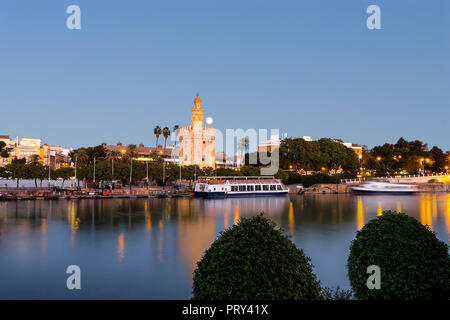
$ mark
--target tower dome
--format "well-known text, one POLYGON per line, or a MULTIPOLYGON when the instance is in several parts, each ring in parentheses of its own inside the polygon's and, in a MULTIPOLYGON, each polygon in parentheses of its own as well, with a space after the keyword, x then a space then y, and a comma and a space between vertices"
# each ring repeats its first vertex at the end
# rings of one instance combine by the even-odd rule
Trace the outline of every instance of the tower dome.
POLYGON ((202 107, 201 106, 202 101, 199 97, 199 96, 198 92, 197 95, 195 99, 194 100, 194 106, 198 108, 202 107))

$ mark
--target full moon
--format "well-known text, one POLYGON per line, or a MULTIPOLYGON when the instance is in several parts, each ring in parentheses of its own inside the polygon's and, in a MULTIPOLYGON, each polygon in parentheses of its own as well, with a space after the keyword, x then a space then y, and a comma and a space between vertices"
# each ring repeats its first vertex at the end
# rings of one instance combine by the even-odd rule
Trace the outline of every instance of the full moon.
POLYGON ((206 122, 209 126, 210 125, 213 123, 213 118, 209 117, 207 117, 206 122))

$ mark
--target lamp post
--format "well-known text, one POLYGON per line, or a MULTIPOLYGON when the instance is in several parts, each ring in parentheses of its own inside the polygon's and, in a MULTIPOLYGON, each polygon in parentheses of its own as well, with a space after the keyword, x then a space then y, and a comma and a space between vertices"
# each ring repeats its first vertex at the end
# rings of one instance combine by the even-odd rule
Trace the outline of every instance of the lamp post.
POLYGON ((146 176, 147 188, 147 192, 149 188, 149 183, 148 168, 148 164, 149 160, 147 160, 146 163, 146 176))
POLYGON ((112 158, 112 166, 111 179, 114 180, 114 158, 112 158))
POLYGON ((79 185, 77 177, 77 155, 75 155, 75 177, 77 185, 78 188, 79 185))
POLYGON ((133 170, 132 166, 133 162, 132 163, 133 159, 134 158, 130 157, 130 196, 132 192, 131 182, 132 184, 132 168, 133 170))

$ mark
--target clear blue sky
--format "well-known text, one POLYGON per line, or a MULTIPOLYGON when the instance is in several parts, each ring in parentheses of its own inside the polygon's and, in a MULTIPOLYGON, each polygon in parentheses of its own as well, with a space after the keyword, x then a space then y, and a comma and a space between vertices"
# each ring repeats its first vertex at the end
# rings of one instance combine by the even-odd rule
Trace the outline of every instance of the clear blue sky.
POLYGON ((277 128, 291 136, 334 137, 371 147, 386 142, 394 142, 401 136, 407 139, 419 139, 450 151, 450 5, 448 0, 418 1, 345 0, 340 1, 228 0, 151 1, 51 0, 39 1, 1 0, 0 8, 0 134, 41 139, 50 144, 75 147, 96 145, 104 141, 154 145, 153 129, 155 125, 168 126, 189 124, 193 97, 199 92, 205 107, 205 115, 214 118, 214 126, 222 130, 229 128, 277 128), (82 12, 82 30, 66 29, 66 7, 72 4, 80 5, 82 12), (366 9, 371 3, 381 6, 382 30, 367 30, 366 25, 366 9))

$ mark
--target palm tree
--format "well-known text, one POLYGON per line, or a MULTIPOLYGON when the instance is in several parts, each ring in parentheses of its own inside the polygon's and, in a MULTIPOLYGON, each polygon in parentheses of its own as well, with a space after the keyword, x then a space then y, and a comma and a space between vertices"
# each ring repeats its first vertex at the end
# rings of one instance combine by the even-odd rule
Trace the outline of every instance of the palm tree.
POLYGON ((138 156, 137 146, 135 144, 131 144, 127 146, 128 155, 133 158, 138 156))
POLYGON ((164 150, 166 147, 166 142, 168 137, 170 136, 171 132, 169 128, 168 127, 164 127, 162 131, 163 135, 165 139, 164 150))
POLYGON ((173 131, 175 135, 175 145, 176 147, 177 140, 179 133, 179 125, 175 125, 173 128, 173 131))
POLYGON ((28 161, 32 164, 38 164, 36 163, 40 162, 40 156, 37 154, 33 154, 32 156, 31 154, 30 161, 28 161))
POLYGON ((154 129, 154 133, 156 137, 156 149, 158 146, 158 141, 160 134, 161 136, 162 131, 160 127, 160 126, 157 125, 154 129))
POLYGON ((238 148, 241 152, 241 157, 245 165, 245 156, 244 156, 248 149, 249 145, 249 141, 247 137, 243 137, 239 142, 238 148))

